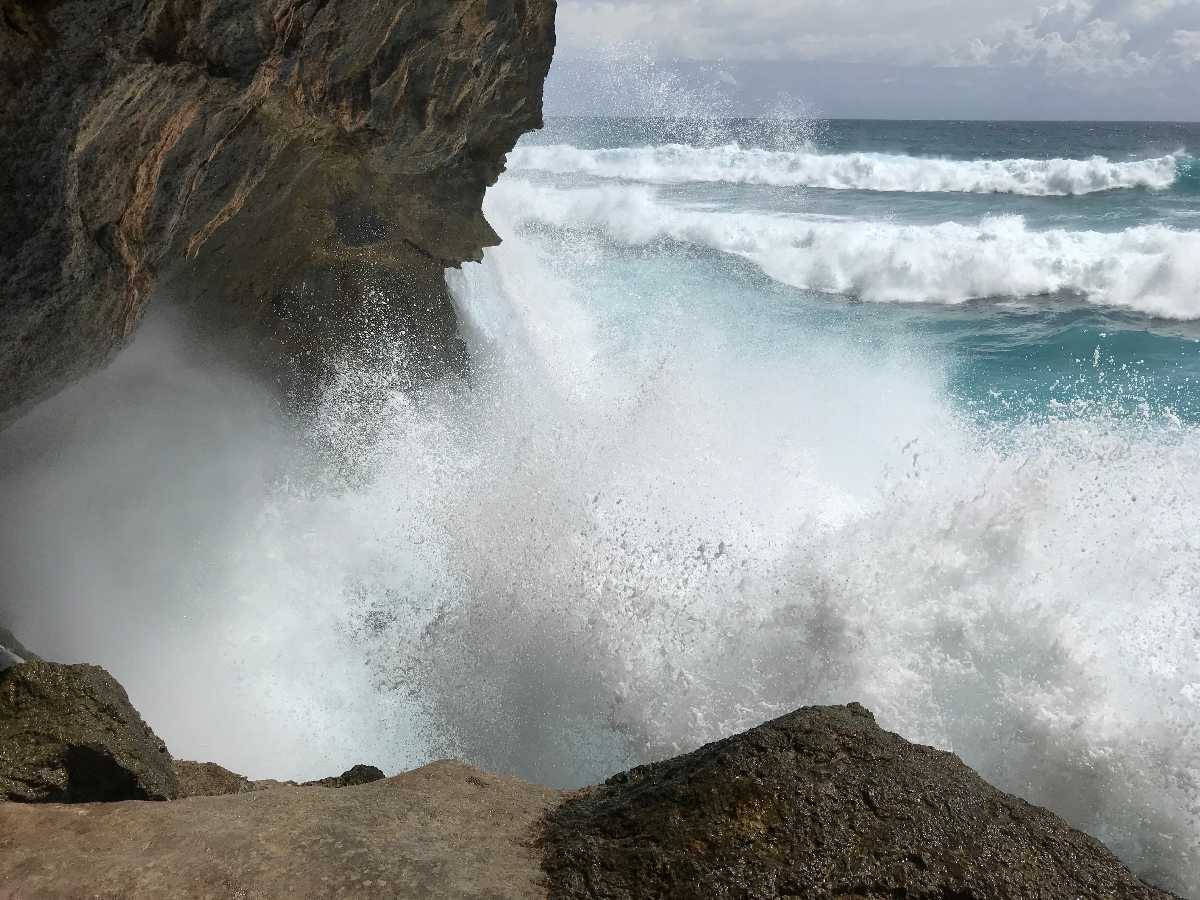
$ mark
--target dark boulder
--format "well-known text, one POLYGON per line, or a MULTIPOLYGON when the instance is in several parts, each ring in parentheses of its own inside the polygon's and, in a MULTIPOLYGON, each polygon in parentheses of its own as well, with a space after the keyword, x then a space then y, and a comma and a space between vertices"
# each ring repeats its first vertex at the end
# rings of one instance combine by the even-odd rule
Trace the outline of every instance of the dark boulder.
POLYGON ((132 706, 125 691, 105 670, 94 666, 30 662, 0 672, 0 796, 14 801, 40 803, 77 803, 174 799, 178 792, 176 774, 167 748, 132 706))
POLYGON ((315 786, 340 789, 368 784, 385 779, 386 775, 379 769, 373 766, 363 765, 356 765, 339 776, 322 779, 317 781, 307 782, 302 786, 309 787, 315 786))
POLYGON ((1053 814, 992 788, 952 754, 912 744, 879 728, 866 708, 855 706, 804 709, 749 732, 670 761, 633 770, 575 798, 548 818, 546 867, 554 900, 585 898, 737 898, 743 900, 773 898, 953 898, 959 900, 1002 898, 1169 898, 1170 894, 1141 883, 1099 842, 1075 830, 1053 814))

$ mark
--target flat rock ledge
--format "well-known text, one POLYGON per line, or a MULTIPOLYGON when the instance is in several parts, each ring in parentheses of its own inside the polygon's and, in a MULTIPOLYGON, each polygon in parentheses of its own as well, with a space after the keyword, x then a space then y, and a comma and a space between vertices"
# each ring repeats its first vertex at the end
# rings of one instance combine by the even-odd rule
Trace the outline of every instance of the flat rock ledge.
POLYGON ((341 789, 288 786, 226 796, 196 798, 168 803, 127 803, 74 806, 0 804, 0 900, 84 900, 214 898, 335 900, 339 898, 488 898, 494 900, 545 896, 535 835, 545 814, 562 800, 558 793, 515 780, 487 775, 463 764, 445 761, 393 779, 341 789))

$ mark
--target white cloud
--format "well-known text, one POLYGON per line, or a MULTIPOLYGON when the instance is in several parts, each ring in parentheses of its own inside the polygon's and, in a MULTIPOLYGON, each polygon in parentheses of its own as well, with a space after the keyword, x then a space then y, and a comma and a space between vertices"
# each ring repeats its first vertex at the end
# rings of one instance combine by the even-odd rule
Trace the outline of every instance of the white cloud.
MULTIPOLYGON (((1086 0, 1067 0, 1041 10, 1035 21, 1021 27, 1010 29, 991 44, 978 39, 968 50, 967 64, 1038 66, 1054 74, 1115 75, 1127 76, 1148 70, 1154 66, 1156 60, 1133 49, 1133 34, 1128 27, 1114 20, 1093 16, 1094 6, 1086 0)), ((1159 3, 1171 0, 1154 0, 1159 3)))
POLYGON ((930 61, 931 48, 946 41, 963 42, 998 21, 1023 21, 1036 12, 1040 0, 978 0, 970 4, 953 4, 943 0, 791 0, 561 0, 560 31, 565 52, 584 51, 606 43, 637 43, 652 46, 661 56, 708 60, 821 60, 916 63, 930 61))
POLYGON ((1200 30, 1189 31, 1180 29, 1173 32, 1170 42, 1177 52, 1177 57, 1183 65, 1190 66, 1200 65, 1200 30))

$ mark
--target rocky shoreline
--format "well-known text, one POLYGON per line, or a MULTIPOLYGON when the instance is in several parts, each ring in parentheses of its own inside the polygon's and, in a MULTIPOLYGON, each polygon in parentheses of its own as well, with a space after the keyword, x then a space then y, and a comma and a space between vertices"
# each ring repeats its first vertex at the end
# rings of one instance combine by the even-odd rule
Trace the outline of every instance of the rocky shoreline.
POLYGON ((99 667, 34 662, 11 665, 0 676, 0 898, 386 897, 409 898, 747 898, 1118 898, 1166 900, 1174 895, 1141 882, 1102 845, 1052 814, 992 788, 952 754, 912 744, 879 728, 870 712, 858 705, 804 709, 688 755, 614 776, 602 786, 568 794, 446 761, 390 779, 369 765, 308 784, 251 781, 218 765, 174 760, 110 675, 99 667))

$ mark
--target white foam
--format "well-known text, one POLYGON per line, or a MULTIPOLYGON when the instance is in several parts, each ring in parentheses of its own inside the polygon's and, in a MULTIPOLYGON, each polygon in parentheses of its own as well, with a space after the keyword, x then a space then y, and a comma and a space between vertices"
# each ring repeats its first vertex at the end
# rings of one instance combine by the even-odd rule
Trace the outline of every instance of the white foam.
POLYGON ((1125 308, 1167 319, 1186 320, 1200 317, 1200 233, 1151 224, 1118 232, 1032 230, 1020 216, 988 217, 975 224, 906 225, 882 221, 835 221, 751 212, 732 212, 666 204, 647 186, 615 186, 561 190, 510 179, 497 189, 504 203, 520 210, 523 221, 566 228, 600 230, 610 240, 640 246, 662 239, 689 243, 750 260, 773 279, 802 289, 847 295, 866 301, 955 304, 982 298, 1024 298, 1070 292, 1098 305, 1125 308))
POLYGON ((1178 155, 1131 161, 1114 161, 1098 156, 1087 159, 1056 159, 958 160, 871 153, 828 154, 763 150, 732 144, 710 148, 678 144, 614 149, 589 149, 560 145, 522 145, 509 156, 509 168, 514 171, 537 171, 659 184, 718 183, 886 192, 920 192, 1001 193, 1034 196, 1066 196, 1125 189, 1168 190, 1177 180, 1178 155))

